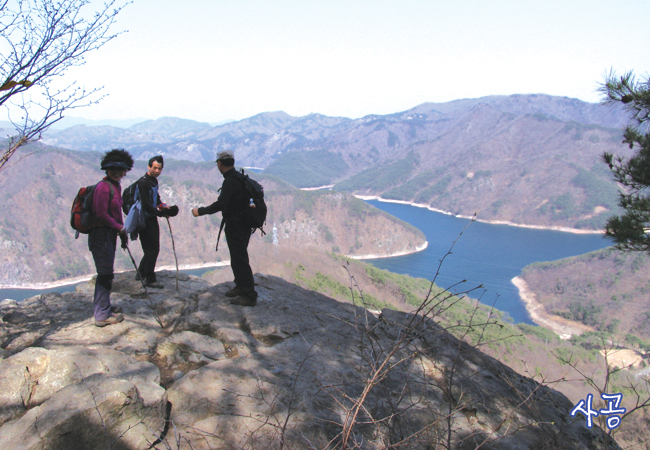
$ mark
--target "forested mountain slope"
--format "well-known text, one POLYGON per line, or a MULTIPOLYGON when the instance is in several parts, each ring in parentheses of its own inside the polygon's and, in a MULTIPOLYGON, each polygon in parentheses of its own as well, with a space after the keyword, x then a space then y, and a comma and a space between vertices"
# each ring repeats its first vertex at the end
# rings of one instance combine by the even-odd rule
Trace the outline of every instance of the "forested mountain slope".
POLYGON ((616 210, 617 189, 600 157, 606 151, 623 154, 628 150, 621 143, 621 130, 629 118, 622 110, 569 98, 544 95, 512 95, 459 100, 442 104, 426 103, 404 112, 351 119, 313 114, 303 117, 294 117, 282 112, 263 113, 243 120, 213 127, 207 124, 174 118, 163 118, 134 125, 128 128, 77 126, 49 133, 44 143, 77 150, 102 150, 124 146, 141 160, 160 153, 170 158, 194 161, 213 161, 217 151, 227 148, 235 151, 239 165, 260 168, 298 187, 334 186, 338 190, 424 204, 437 209, 470 216, 477 212, 479 219, 545 226, 559 226, 594 230, 603 226, 606 217, 616 210))
MULTIPOLYGON (((84 235, 76 241, 69 223, 72 200, 80 187, 98 182, 105 174, 99 170, 100 153, 93 152, 75 152, 34 146, 15 156, 16 164, 3 172, 0 185, 4 198, 0 222, 0 285, 24 285, 48 282, 95 273, 94 265, 84 235), (36 152, 20 160, 21 156, 36 152)), ((273 246, 274 228, 278 246, 297 248, 313 247, 348 255, 384 255, 415 251, 425 245, 424 236, 419 230, 384 213, 347 194, 330 192, 304 192, 272 176, 254 175, 265 187, 269 212, 265 235, 262 239, 258 234, 251 239, 251 256, 266 254, 257 249, 264 246, 273 246)), ((181 213, 170 220, 180 265, 210 264, 229 259, 226 244, 221 244, 218 253, 214 251, 221 218, 220 214, 194 218, 189 211, 193 207, 209 205, 216 200, 223 180, 214 163, 194 163, 168 159, 159 180, 161 198, 170 205, 177 204, 181 213)), ((171 239, 166 219, 159 219, 161 230, 161 250, 158 265, 174 265, 171 239)), ((138 160, 135 167, 122 181, 123 189, 146 172, 146 163, 138 160)), ((133 267, 126 253, 119 249, 116 264, 117 271, 133 267)), ((132 242, 131 247, 137 260, 141 255, 140 242, 132 242)))
POLYGON ((650 341, 648 337, 650 330, 650 305, 647 300, 650 289, 650 257, 644 253, 626 253, 610 247, 605 249, 557 261, 535 263, 523 269, 522 276, 530 290, 549 313, 581 322, 599 331, 611 334, 617 342, 627 341, 628 345, 650 349, 650 341))

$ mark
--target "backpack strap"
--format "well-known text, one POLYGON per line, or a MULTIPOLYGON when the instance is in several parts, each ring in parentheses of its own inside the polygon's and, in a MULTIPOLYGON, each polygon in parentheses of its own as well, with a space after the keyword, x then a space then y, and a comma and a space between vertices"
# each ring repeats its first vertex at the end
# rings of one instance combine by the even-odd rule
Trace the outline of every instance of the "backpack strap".
MULTIPOLYGON (((242 171, 240 172, 235 172, 237 176, 234 177, 239 180, 241 182, 244 189, 244 194, 242 203, 242 207, 244 207, 248 205, 248 200, 252 194, 249 191, 246 185, 246 180, 249 176, 244 174, 244 169, 239 169, 242 171)), ((240 215, 243 214, 243 208, 240 212, 240 215)))
POLYGON ((104 181, 108 183, 110 191, 109 192, 109 201, 108 203, 110 208, 110 203, 111 203, 115 193, 115 188, 112 182, 108 181, 110 180, 102 179, 104 180, 100 180, 100 182, 104 181))
POLYGON ((115 189, 113 183, 109 181, 108 180, 110 190, 109 197, 109 208, 111 203, 115 193, 115 189))
POLYGON ((108 183, 109 187, 109 197, 108 206, 110 209, 110 205, 114 197, 115 192, 115 188, 113 184, 113 183, 108 180, 100 180, 100 182, 104 181, 108 183))
MULTIPOLYGON (((109 195, 108 208, 110 208, 110 206, 114 197, 115 192, 115 188, 112 182, 108 181, 106 181, 109 185, 109 195)), ((120 216, 121 214, 121 207, 120 209, 120 216)))

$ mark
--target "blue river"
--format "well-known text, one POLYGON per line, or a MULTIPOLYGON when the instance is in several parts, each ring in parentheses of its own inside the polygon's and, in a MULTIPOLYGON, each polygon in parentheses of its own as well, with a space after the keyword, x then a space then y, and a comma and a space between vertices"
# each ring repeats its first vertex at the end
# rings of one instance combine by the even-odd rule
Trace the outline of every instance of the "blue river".
MULTIPOLYGON (((377 267, 398 273, 431 280, 440 269, 435 281, 438 285, 445 288, 453 287, 452 292, 462 292, 482 285, 484 289, 472 291, 470 296, 504 311, 516 322, 532 323, 511 279, 520 274, 523 267, 537 261, 550 261, 582 254, 611 245, 601 234, 578 234, 548 230, 543 230, 475 222, 409 205, 375 201, 367 201, 372 205, 413 225, 424 233, 429 244, 426 250, 414 254, 389 258, 367 260, 377 267), (451 253, 446 256, 452 246, 451 253)), ((42 293, 73 291, 76 285, 68 285, 50 289, 0 289, 0 299, 9 298, 20 300, 42 293)), ((199 276, 208 269, 194 269, 183 272, 199 276)))
POLYGON ((424 251, 406 256, 369 260, 377 267, 398 273, 431 280, 441 266, 435 283, 444 288, 454 287, 452 292, 462 292, 480 285, 484 285, 484 290, 471 292, 470 297, 477 298, 482 294, 481 301, 509 314, 515 322, 532 323, 515 287, 511 281, 526 265, 539 261, 551 261, 582 254, 609 246, 610 242, 598 234, 579 234, 550 230, 544 230, 476 222, 409 205, 383 202, 373 200, 368 203, 420 229, 425 235, 429 245, 424 251), (455 240, 451 254, 445 257, 455 240), (444 263, 439 264, 444 256, 444 263))

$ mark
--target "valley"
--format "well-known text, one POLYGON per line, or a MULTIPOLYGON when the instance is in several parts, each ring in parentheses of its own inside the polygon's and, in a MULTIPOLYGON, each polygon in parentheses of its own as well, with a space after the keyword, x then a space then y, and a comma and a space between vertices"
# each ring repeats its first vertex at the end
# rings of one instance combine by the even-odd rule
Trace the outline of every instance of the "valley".
POLYGON ((457 215, 471 216, 477 213, 479 219, 535 226, 590 230, 599 230, 608 216, 617 211, 617 188, 600 156, 607 151, 625 155, 630 151, 622 142, 621 129, 628 120, 627 114, 619 109, 563 97, 529 94, 468 99, 438 104, 426 103, 403 112, 352 119, 314 114, 296 118, 282 112, 271 112, 214 127, 201 123, 174 118, 163 118, 134 125, 128 128, 79 126, 48 133, 43 140, 45 144, 81 151, 98 151, 127 146, 139 160, 160 153, 169 158, 196 162, 213 161, 217 149, 228 148, 235 150, 239 164, 249 167, 257 167, 300 188, 333 185, 334 190, 420 204, 457 215))
MULTIPOLYGON (((4 250, 0 258, 0 285, 22 287, 64 280, 94 274, 94 266, 84 235, 75 240, 69 222, 70 206, 78 188, 99 181, 103 174, 98 168, 100 154, 95 152, 76 152, 58 149, 38 149, 38 154, 26 157, 29 169, 23 172, 19 164, 0 178, 0 188, 5 196, 5 209, 13 213, 0 217, 0 244, 4 250)), ((419 230, 369 206, 349 194, 333 192, 304 192, 273 176, 255 175, 265 188, 269 213, 265 236, 255 235, 251 240, 251 254, 264 254, 262 247, 273 247, 274 227, 278 246, 295 248, 313 247, 350 256, 385 255, 413 252, 425 247, 425 239, 419 230)), ((214 254, 221 214, 196 218, 191 217, 190 208, 211 204, 217 197, 223 179, 213 163, 196 164, 183 161, 168 160, 160 179, 160 195, 166 203, 179 205, 180 214, 168 222, 161 220, 161 253, 158 261, 160 266, 173 266, 175 262, 171 244, 170 225, 174 236, 179 264, 188 267, 216 264, 229 258, 224 242, 214 254)), ((146 163, 139 161, 122 183, 123 189, 146 172, 146 163)), ((132 264, 126 252, 118 251, 116 270, 130 270, 132 264)), ((129 245, 138 261, 142 253, 138 241, 129 245)), ((26 154, 33 152, 32 148, 24 150, 26 154)))
MULTIPOLYGON (((164 118, 124 128, 79 126, 49 134, 43 141, 23 150, 12 167, 0 177, 0 188, 6 201, 0 219, 0 284, 7 286, 43 285, 91 275, 95 270, 84 239, 75 240, 68 224, 70 201, 80 186, 98 182, 100 151, 123 146, 139 157, 136 166, 123 182, 123 188, 145 173, 147 157, 161 152, 167 158, 160 189, 162 200, 179 206, 181 213, 170 221, 180 264, 185 267, 216 266, 201 278, 215 284, 231 281, 225 244, 213 252, 221 216, 190 217, 189 209, 214 202, 222 179, 213 162, 217 148, 234 148, 240 164, 265 169, 254 177, 264 185, 270 210, 265 236, 256 235, 251 242, 254 271, 264 276, 277 276, 304 289, 347 302, 359 302, 375 312, 385 308, 409 311, 431 292, 439 296, 442 291, 429 280, 396 275, 353 259, 415 254, 431 244, 421 231, 357 199, 371 197, 443 211, 461 218, 476 215, 479 221, 587 234, 597 234, 604 220, 616 210, 617 188, 600 156, 605 150, 625 154, 620 128, 627 120, 623 113, 572 99, 534 95, 461 100, 444 104, 424 104, 405 112, 355 120, 312 115, 296 119, 278 111, 215 127, 175 118, 164 118), (299 190, 324 185, 333 186, 331 191, 299 190)), ((620 339, 642 359, 636 369, 644 365, 648 343, 643 340, 648 262, 632 256, 624 258, 605 250, 567 260, 533 264, 520 275, 547 314, 583 324, 585 333, 566 341, 546 329, 522 323, 515 325, 499 311, 475 302, 474 290, 457 292, 462 301, 440 313, 439 322, 469 342, 482 342, 482 350, 518 371, 564 392, 573 402, 583 397, 587 391, 565 359, 578 358, 581 369, 602 381, 604 361, 598 351, 598 340, 620 339), (459 326, 475 316, 496 320, 490 334, 476 335, 476 329, 459 326)), ((174 268, 169 227, 161 220, 160 268, 174 268)), ((621 442, 637 444, 646 438, 637 432, 647 418, 644 412, 626 423, 621 442)), ((119 250, 116 265, 126 283, 132 265, 126 253, 119 250)), ((616 387, 625 386, 627 371, 619 371, 612 379, 616 387)), ((138 242, 129 244, 137 260, 141 254, 138 242)))

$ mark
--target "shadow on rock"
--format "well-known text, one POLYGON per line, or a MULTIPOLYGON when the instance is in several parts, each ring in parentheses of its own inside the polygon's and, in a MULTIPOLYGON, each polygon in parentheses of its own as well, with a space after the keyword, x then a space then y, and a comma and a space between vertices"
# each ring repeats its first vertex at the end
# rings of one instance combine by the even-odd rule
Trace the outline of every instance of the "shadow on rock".
POLYGON ((563 395, 522 376, 448 333, 431 317, 388 310, 375 314, 360 306, 340 302, 272 276, 255 274, 259 295, 257 307, 233 306, 224 293, 233 286, 228 282, 214 286, 196 277, 185 277, 177 293, 173 276, 162 271, 158 277, 166 287, 145 297, 133 273, 117 274, 111 301, 124 309, 125 322, 99 329, 92 323, 92 282, 73 293, 38 296, 18 304, 0 304, 2 351, 0 366, 0 448, 17 448, 15 442, 27 442, 19 448, 76 448, 74 442, 89 442, 94 432, 97 449, 113 441, 111 448, 154 448, 232 449, 277 448, 426 448, 451 447, 516 448, 519 442, 535 449, 548 442, 560 442, 565 449, 590 448, 603 440, 603 432, 567 415, 572 405, 563 395))

